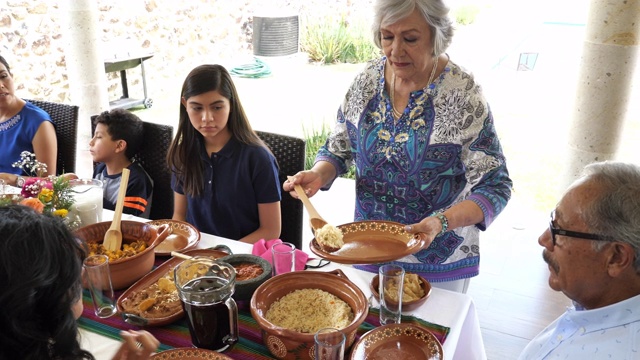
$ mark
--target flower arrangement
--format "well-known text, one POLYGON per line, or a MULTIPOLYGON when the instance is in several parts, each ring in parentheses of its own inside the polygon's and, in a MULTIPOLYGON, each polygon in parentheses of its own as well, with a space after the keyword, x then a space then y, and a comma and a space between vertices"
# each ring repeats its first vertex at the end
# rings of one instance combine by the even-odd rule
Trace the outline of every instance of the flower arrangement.
POLYGON ((18 203, 32 208, 41 213, 62 218, 69 227, 73 229, 78 226, 80 222, 76 215, 70 215, 69 211, 74 202, 71 186, 68 179, 64 177, 51 175, 47 177, 42 176, 46 170, 46 164, 37 161, 34 154, 26 151, 21 153, 20 160, 11 165, 22 169, 27 175, 32 176, 26 179, 22 187, 20 195, 12 198, 4 198, 0 205, 5 205, 8 203, 18 203))

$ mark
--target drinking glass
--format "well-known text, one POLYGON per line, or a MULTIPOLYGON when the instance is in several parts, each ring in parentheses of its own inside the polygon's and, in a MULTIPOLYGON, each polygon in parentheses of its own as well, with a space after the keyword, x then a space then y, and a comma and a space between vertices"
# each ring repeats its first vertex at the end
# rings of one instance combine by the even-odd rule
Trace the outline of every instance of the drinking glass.
POLYGON ((93 203, 83 203, 76 206, 77 211, 81 221, 81 226, 87 226, 99 222, 99 214, 103 210, 97 208, 97 204, 93 203))
POLYGON ((86 258, 83 263, 83 268, 86 281, 91 295, 95 313, 99 318, 108 318, 116 313, 115 298, 110 275, 108 257, 105 255, 94 255, 86 258))
POLYGON ((69 181, 73 195, 74 203, 71 209, 71 212, 79 216, 78 207, 84 204, 96 204, 98 222, 102 222, 103 196, 104 198, 103 189, 103 183, 101 180, 93 179, 75 179, 69 181))
POLYGON ((273 276, 295 271, 295 252, 296 248, 294 244, 285 242, 273 245, 271 249, 272 253, 272 262, 273 276))
POLYGON ((379 270, 380 318, 381 325, 401 322, 401 313, 403 289, 405 271, 401 266, 397 265, 388 264, 380 267, 379 270))
POLYGON ((314 336, 315 346, 315 360, 343 360, 344 356, 346 336, 341 331, 335 328, 324 328, 319 330, 318 330, 314 336))

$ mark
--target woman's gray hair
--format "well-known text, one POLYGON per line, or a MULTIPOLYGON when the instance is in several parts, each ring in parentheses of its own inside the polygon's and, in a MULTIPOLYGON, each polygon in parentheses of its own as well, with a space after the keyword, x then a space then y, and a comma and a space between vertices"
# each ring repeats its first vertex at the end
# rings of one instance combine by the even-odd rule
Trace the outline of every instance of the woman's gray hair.
POLYGON ((430 28, 432 33, 433 51, 432 56, 438 56, 444 53, 450 45, 453 35, 453 24, 448 15, 449 9, 442 0, 377 0, 374 6, 374 19, 372 29, 375 44, 378 48, 382 48, 380 31, 382 27, 390 25, 410 15, 413 10, 417 8, 422 14, 430 28))
MULTIPOLYGON (((640 166, 629 163, 607 161, 590 164, 584 168, 584 180, 598 185, 600 190, 589 206, 583 210, 583 219, 590 227, 591 232, 610 237, 617 241, 628 243, 635 249, 635 264, 636 272, 640 273, 640 166)), ((598 241, 594 243, 594 250, 601 250, 607 241, 598 241)))

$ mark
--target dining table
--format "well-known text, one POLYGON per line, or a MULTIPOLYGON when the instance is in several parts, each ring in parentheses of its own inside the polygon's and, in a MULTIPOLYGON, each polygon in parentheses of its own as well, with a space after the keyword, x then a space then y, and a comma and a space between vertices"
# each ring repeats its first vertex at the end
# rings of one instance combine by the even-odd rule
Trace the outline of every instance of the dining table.
MULTIPOLYGON (((431 294, 425 303, 412 311, 403 312, 403 318, 416 319, 429 324, 435 328, 442 330, 445 337, 442 342, 443 353, 446 360, 464 360, 487 359, 478 318, 473 300, 469 295, 432 287, 431 294)), ((110 319, 84 319, 88 310, 85 310, 83 316, 79 319, 81 346, 92 353, 99 360, 111 359, 121 345, 117 335, 119 330, 110 319), (90 322, 91 326, 86 325, 90 322)), ((332 262, 322 268, 303 270, 304 271, 330 271, 339 269, 357 286, 372 303, 373 310, 379 309, 379 303, 371 297, 370 283, 375 274, 356 269, 350 265, 340 264, 332 262)), ((225 245, 235 254, 252 253, 252 245, 245 243, 201 232, 201 238, 196 247, 203 249, 210 248, 220 245, 225 245)), ((274 358, 262 344, 255 344, 251 351, 242 353, 241 359, 270 359, 274 358)), ((129 220, 145 222, 149 220, 124 214, 121 220, 129 220)), ((113 216, 113 212, 109 210, 103 210, 103 221, 109 221, 113 216)), ((144 329, 155 335, 163 328, 148 327, 144 329)), ((161 348, 167 349, 172 347, 161 343, 161 348)), ((127 328, 138 328, 121 322, 127 328)), ((309 260, 313 262, 313 253, 309 260)), ((225 353, 233 358, 233 354, 225 353)))

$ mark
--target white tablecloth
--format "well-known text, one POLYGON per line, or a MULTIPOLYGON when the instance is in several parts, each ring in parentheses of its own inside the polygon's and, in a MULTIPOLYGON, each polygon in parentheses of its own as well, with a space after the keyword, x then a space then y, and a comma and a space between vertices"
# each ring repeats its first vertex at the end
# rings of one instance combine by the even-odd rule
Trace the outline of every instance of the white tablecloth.
MULTIPOLYGON (((471 297, 464 294, 433 288, 430 298, 420 307, 414 311, 403 313, 415 316, 430 322, 448 327, 450 331, 443 346, 445 359, 465 360, 486 359, 485 351, 475 307, 471 297)), ((81 330, 83 348, 87 349, 99 360, 111 359, 119 346, 118 342, 98 334, 87 331, 81 330)), ((371 295, 369 284, 374 274, 362 271, 347 265, 333 263, 316 271, 330 271, 338 268, 342 270, 350 280, 356 284, 364 293, 367 298, 371 295)), ((252 245, 203 233, 198 248, 207 248, 221 244, 228 246, 235 253, 251 253, 252 245)), ((113 212, 105 211, 103 216, 105 220, 111 219, 113 212)), ((123 215, 123 220, 138 219, 128 215, 123 215)))

